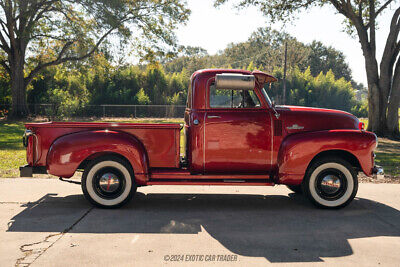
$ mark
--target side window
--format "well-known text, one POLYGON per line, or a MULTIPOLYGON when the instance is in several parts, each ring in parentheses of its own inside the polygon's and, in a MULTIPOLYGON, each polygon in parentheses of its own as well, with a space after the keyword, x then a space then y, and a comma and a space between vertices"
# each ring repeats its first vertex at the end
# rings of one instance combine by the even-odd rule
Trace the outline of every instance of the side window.
POLYGON ((234 90, 220 89, 216 89, 214 83, 210 87, 210 107, 215 108, 251 108, 260 107, 260 102, 257 96, 253 90, 234 90))

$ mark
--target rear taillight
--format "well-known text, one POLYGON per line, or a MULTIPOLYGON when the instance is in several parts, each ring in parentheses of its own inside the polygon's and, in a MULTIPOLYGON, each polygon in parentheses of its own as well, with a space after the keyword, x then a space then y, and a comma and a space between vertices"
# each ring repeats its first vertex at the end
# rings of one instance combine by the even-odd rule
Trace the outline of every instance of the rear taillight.
POLYGON ((30 130, 26 130, 24 134, 22 139, 24 147, 27 147, 29 143, 29 136, 33 135, 33 132, 30 130))
POLYGON ((364 131, 365 129, 365 124, 363 122, 359 122, 358 126, 361 131, 364 131))

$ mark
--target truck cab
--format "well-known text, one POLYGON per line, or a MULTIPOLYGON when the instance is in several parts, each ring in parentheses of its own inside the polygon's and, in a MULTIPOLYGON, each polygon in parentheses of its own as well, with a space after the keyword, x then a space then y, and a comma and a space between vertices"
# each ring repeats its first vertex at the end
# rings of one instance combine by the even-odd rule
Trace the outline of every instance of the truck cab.
POLYGON ((374 150, 377 145, 376 135, 364 130, 363 125, 355 116, 343 111, 326 109, 291 106, 275 106, 268 97, 268 84, 277 80, 264 72, 226 69, 198 70, 191 76, 183 129, 185 136, 184 156, 180 158, 180 124, 98 123, 76 123, 58 122, 26 124, 24 143, 27 147, 27 157, 28 165, 21 167, 21 176, 30 176, 34 173, 45 172, 68 180, 77 171, 82 171, 82 189, 86 198, 95 205, 107 208, 119 207, 128 202, 135 192, 137 187, 153 185, 247 185, 270 186, 283 183, 296 193, 303 192, 317 207, 336 208, 347 206, 356 195, 358 186, 357 174, 361 171, 368 175, 383 174, 383 170, 374 164, 374 150))
POLYGON ((248 72, 206 70, 194 73, 192 77, 188 95, 187 108, 185 114, 185 128, 187 144, 186 152, 191 173, 214 174, 218 173, 247 174, 269 174, 273 167, 273 139, 272 131, 273 113, 260 88, 264 88, 262 83, 275 81, 274 77, 259 73, 263 80, 258 81, 255 75, 248 72))

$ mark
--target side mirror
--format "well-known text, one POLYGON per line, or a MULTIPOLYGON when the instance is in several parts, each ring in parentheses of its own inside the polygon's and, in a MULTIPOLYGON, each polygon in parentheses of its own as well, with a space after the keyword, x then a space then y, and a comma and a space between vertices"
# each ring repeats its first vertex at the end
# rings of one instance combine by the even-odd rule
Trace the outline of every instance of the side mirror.
POLYGON ((271 98, 272 109, 274 112, 274 116, 275 114, 276 119, 279 119, 280 115, 275 108, 275 102, 274 98, 271 98))
POLYGON ((275 107, 275 100, 272 96, 271 99, 272 107, 275 107))

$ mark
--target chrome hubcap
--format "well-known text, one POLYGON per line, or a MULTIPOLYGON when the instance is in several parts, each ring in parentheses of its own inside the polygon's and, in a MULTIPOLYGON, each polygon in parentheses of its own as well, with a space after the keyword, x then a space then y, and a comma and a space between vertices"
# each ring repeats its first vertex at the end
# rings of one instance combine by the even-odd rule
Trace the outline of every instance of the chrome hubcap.
POLYGON ((324 193, 329 194, 334 194, 338 192, 341 186, 341 182, 340 178, 332 174, 329 174, 322 178, 321 183, 321 189, 324 193))
POLYGON ((120 181, 118 177, 118 176, 113 173, 104 173, 100 178, 99 183, 100 187, 104 192, 111 193, 115 192, 119 187, 120 185, 120 181))

